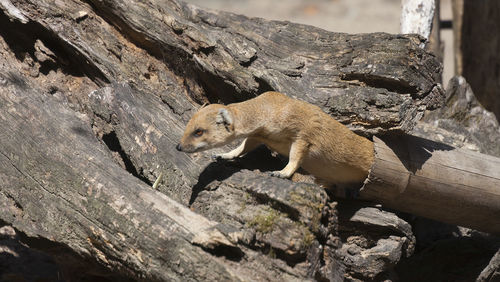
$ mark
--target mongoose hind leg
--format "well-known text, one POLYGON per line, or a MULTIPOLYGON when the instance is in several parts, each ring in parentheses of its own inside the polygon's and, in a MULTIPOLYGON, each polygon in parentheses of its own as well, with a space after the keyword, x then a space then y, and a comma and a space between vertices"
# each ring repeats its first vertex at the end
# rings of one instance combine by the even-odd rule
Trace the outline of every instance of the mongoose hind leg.
POLYGON ((289 156, 289 161, 287 165, 280 171, 272 171, 270 175, 282 178, 290 178, 295 171, 299 168, 304 157, 307 152, 308 148, 307 142, 301 139, 298 139, 293 142, 290 149, 289 156))
POLYGON ((213 154, 211 158, 215 161, 220 160, 230 160, 245 154, 257 147, 257 146, 261 144, 262 143, 253 138, 248 137, 244 139, 242 143, 236 148, 232 151, 220 154, 213 154))

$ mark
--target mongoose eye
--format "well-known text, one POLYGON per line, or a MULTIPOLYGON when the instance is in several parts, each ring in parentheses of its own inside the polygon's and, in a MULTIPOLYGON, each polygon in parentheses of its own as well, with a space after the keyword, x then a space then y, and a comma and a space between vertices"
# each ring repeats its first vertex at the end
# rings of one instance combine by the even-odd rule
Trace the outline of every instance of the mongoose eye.
POLYGON ((195 137, 199 137, 203 135, 204 131, 205 130, 200 129, 196 129, 193 133, 193 134, 195 137))

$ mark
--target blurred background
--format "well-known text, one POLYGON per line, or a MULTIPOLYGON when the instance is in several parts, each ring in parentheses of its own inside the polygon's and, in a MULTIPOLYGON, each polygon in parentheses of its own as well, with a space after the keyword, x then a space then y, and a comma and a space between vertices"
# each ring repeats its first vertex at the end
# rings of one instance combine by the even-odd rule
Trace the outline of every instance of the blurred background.
MULTIPOLYGON (((376 32, 399 33, 401 8, 401 0, 277 0, 273 1, 265 0, 183 0, 205 8, 227 11, 252 17, 257 17, 275 20, 283 20, 315 26, 329 31, 351 33, 367 33, 376 32)), ((454 74, 453 41, 452 29, 441 29, 441 39, 444 44, 444 62, 443 81, 444 87, 454 74)), ((440 7, 440 20, 452 20, 451 0, 441 0, 440 7)))

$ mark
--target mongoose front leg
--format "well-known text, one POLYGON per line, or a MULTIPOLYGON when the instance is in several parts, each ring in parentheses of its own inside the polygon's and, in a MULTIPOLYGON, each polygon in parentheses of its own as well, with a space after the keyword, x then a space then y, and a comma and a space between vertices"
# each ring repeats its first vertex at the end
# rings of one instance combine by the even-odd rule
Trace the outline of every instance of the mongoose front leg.
POLYGON ((299 168, 308 148, 307 142, 300 139, 293 142, 290 149, 289 156, 289 161, 287 165, 280 171, 273 171, 270 175, 282 178, 287 178, 291 177, 294 172, 299 168))
POLYGON ((226 153, 220 154, 214 154, 213 153, 212 158, 214 161, 219 160, 230 160, 240 156, 252 150, 262 143, 253 138, 248 137, 250 138, 245 138, 241 144, 238 147, 231 151, 226 153))

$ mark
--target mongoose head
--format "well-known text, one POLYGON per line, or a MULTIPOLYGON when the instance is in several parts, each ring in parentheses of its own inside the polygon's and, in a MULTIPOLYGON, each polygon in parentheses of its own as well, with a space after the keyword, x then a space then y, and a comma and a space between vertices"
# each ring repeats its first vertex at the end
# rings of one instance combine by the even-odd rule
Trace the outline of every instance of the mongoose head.
POLYGON ((234 134, 233 115, 226 106, 218 104, 213 104, 203 107, 197 112, 193 116, 188 123, 183 136, 176 148, 177 150, 189 153, 197 152, 207 150, 213 148, 222 146, 234 140, 234 134))

